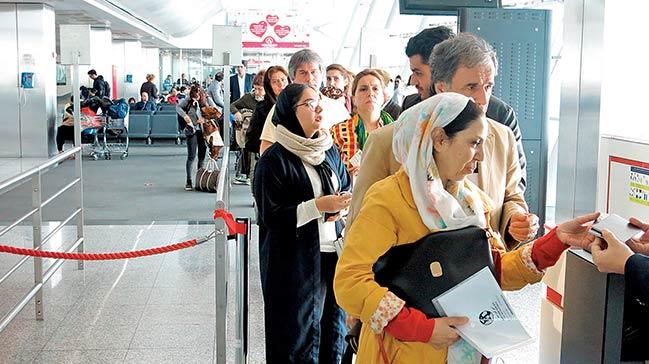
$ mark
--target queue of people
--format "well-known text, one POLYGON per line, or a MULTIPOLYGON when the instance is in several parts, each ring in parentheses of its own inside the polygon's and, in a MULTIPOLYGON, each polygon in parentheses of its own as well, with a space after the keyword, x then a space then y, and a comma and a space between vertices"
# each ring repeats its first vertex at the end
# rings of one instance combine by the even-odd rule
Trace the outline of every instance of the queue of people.
MULTIPOLYGON (((373 265, 393 247, 416 242, 426 235, 475 225, 489 232, 497 279, 503 290, 516 290, 538 281, 568 247, 590 248, 601 269, 634 275, 634 289, 646 290, 648 257, 634 252, 607 232, 603 235, 609 245, 587 233, 599 214, 595 212, 563 223, 536 240, 540 221, 525 204, 526 164, 518 121, 512 107, 492 95, 498 63, 495 51, 486 41, 472 34, 454 35, 447 27, 428 28, 410 39, 406 51, 413 73, 409 82, 416 87, 418 93, 404 97, 400 77, 393 81, 383 70, 367 69, 346 80, 346 68, 336 64, 325 67, 317 54, 309 49, 296 52, 290 59, 287 72, 277 65, 268 69, 264 81, 266 96, 255 108, 247 134, 250 150, 259 156, 252 181, 260 231, 260 267, 265 310, 266 354, 267 363, 339 363, 343 358, 346 331, 353 326, 361 326, 356 363, 456 362, 448 353, 461 345, 464 351, 471 347, 461 341, 455 328, 468 322, 466 317, 427 317, 422 311, 374 280, 373 265)), ((649 252, 649 225, 631 219, 646 232, 630 244, 634 250, 649 252)))
MULTIPOLYGON (((499 62, 495 51, 487 41, 469 33, 456 34, 442 26, 423 30, 408 41, 405 51, 412 73, 408 83, 418 91, 405 97, 403 80, 380 69, 366 69, 354 74, 338 63, 325 66, 319 54, 307 48, 292 54, 287 69, 279 65, 248 75, 244 61, 230 79, 231 95, 223 95, 223 72, 209 80, 207 90, 182 76, 173 84, 169 74, 162 86, 168 103, 175 104, 187 139, 186 190, 191 190, 194 159, 201 168, 206 154, 201 108, 212 105, 222 110, 229 99, 241 152, 236 184, 252 184, 259 228, 259 257, 265 321, 266 363, 341 363, 347 348, 344 338, 351 326, 360 327, 356 363, 457 363, 452 350, 476 351, 461 340, 455 328, 469 322, 467 317, 429 317, 393 290, 376 282, 373 265, 394 247, 415 243, 429 234, 476 226, 488 232, 496 279, 503 290, 515 290, 538 282, 568 247, 591 248, 594 261, 602 271, 627 274, 627 287, 649 302, 649 224, 636 219, 629 221, 643 230, 644 235, 622 243, 606 230, 601 240, 587 233, 599 214, 594 212, 562 223, 538 239, 539 221, 525 202, 526 164, 520 129, 514 108, 492 95, 499 62)), ((151 109, 149 97, 158 92, 150 77, 142 87, 138 108, 151 109)), ((461 363, 481 363, 480 355, 471 355, 472 360, 461 363)))

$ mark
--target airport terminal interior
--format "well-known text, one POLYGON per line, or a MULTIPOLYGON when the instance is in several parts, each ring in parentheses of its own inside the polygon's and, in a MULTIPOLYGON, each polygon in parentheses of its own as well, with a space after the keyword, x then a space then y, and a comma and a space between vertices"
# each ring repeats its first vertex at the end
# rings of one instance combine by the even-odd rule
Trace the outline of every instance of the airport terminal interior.
MULTIPOLYGON (((648 5, 634 0, 119 0, 1 1, 0 40, 4 53, 0 79, 0 363, 445 363, 568 364, 649 363, 649 302, 632 290, 630 277, 604 270, 593 257, 589 224, 567 241, 566 228, 576 217, 600 211, 600 218, 640 219, 613 232, 625 235, 632 257, 648 255, 649 224, 649 127, 643 106, 649 82, 643 40, 648 5), (485 263, 467 274, 445 265, 446 255, 421 258, 425 265, 414 267, 423 239, 472 226, 487 231, 485 263), (408 293, 427 294, 384 277, 390 253, 400 251, 395 276, 424 271, 418 287, 435 286, 436 279, 458 279, 456 284, 418 300, 408 293), (478 141, 459 148, 455 136, 474 130, 472 126, 450 135, 449 128, 470 110, 477 110, 467 125, 481 125, 478 141), (461 183, 440 182, 454 164, 462 167, 461 183), (495 287, 471 290, 481 271, 495 287), (469 324, 449 323, 452 316, 469 316, 469 324), (458 148, 471 150, 470 160, 463 160, 458 148), (442 329, 454 338, 440 345, 442 329)), ((460 267, 479 252, 449 264, 460 267)))

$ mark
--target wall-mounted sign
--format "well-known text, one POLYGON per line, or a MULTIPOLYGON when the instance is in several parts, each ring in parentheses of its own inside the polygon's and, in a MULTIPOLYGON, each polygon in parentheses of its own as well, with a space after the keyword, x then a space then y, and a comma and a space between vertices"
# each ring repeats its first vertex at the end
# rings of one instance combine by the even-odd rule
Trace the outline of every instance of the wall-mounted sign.
POLYGON ((284 11, 280 12, 274 11, 251 10, 247 11, 235 11, 228 14, 228 25, 242 26, 242 45, 244 49, 256 48, 269 49, 293 49, 308 48, 311 29, 306 24, 305 19, 298 16, 296 11, 284 11))

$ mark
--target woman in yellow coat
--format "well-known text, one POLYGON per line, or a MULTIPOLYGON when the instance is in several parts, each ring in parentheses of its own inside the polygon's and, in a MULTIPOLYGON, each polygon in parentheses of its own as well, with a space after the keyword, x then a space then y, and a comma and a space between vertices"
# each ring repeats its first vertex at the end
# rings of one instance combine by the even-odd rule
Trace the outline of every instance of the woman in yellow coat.
MULTIPOLYGON (((459 339, 454 326, 466 324, 468 319, 463 317, 427 318, 422 312, 410 307, 401 299, 374 280, 373 264, 392 247, 415 242, 430 233, 441 230, 452 230, 473 225, 489 229, 489 211, 494 207, 488 196, 465 177, 473 172, 483 157, 482 143, 488 132, 485 116, 472 100, 457 93, 441 93, 404 112, 397 123, 394 131, 393 154, 404 167, 394 175, 376 183, 368 190, 359 214, 346 237, 344 250, 336 268, 334 288, 338 303, 350 315, 359 318, 363 322, 356 363, 447 363, 447 350, 449 346, 469 345, 459 339)), ((503 245, 497 234, 492 234, 491 243, 495 250, 496 265, 501 287, 506 290, 514 290, 539 281, 545 268, 554 264, 567 245, 587 246, 592 240, 587 234, 588 226, 599 214, 594 213, 560 225, 545 236, 514 251, 504 252, 503 245)), ((448 363, 455 361, 449 356, 448 363)))

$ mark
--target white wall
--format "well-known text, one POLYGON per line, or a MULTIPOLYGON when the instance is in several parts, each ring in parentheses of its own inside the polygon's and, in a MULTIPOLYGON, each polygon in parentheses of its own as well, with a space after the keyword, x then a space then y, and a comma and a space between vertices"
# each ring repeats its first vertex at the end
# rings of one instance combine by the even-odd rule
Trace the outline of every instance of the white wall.
POLYGON ((646 33, 646 15, 649 11, 649 2, 630 0, 608 0, 605 4, 603 77, 601 99, 600 133, 644 140, 649 140, 649 122, 646 115, 647 86, 649 82, 649 74, 646 70, 646 45, 644 41, 646 33))
MULTIPOLYGON (((147 71, 145 65, 146 60, 140 41, 131 41, 117 40, 112 43, 113 54, 110 56, 116 68, 117 86, 117 98, 127 98, 133 97, 139 100, 139 90, 142 83, 146 81, 145 78, 147 71), (127 74, 132 74, 132 83, 126 83, 126 77, 127 74)), ((155 64, 159 64, 158 59, 155 64)), ((151 73, 157 74, 156 71, 151 73)))

